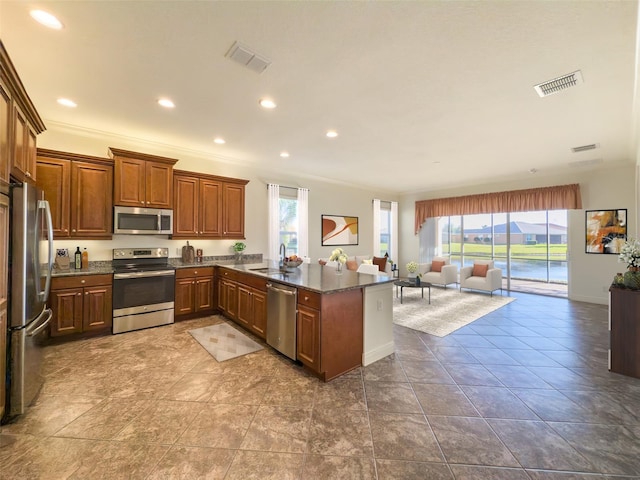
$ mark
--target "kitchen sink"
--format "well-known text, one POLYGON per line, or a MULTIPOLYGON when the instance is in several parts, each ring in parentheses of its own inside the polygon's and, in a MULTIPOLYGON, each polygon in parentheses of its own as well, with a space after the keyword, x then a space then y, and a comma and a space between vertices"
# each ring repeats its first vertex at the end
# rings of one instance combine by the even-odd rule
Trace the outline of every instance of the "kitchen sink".
POLYGON ((266 274, 268 275, 277 274, 283 273, 278 269, 266 267, 261 267, 263 268, 253 268, 248 270, 266 274))

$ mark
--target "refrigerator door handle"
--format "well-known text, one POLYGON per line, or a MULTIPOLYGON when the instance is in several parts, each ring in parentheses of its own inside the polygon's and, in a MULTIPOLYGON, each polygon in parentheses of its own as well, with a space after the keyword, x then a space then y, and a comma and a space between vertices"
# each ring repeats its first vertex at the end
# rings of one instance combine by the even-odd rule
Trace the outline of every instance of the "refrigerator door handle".
POLYGON ((44 200, 38 200, 38 210, 44 209, 47 226, 48 247, 47 264, 47 273, 44 290, 38 294, 44 303, 47 300, 49 295, 51 282, 53 263, 53 255, 54 251, 53 246, 53 229, 52 220, 49 201, 44 200))
POLYGON ((31 325, 25 329, 26 335, 30 337, 36 336, 44 330, 49 324, 52 318, 52 309, 45 309, 31 325), (45 318, 43 321, 43 316, 45 318))

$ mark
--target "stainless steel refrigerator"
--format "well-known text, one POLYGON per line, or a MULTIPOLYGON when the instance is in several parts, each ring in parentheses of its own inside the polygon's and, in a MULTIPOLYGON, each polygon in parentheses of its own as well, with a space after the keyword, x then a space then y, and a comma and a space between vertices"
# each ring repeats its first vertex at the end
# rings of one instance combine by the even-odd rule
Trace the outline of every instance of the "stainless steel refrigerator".
POLYGON ((53 233, 49 205, 41 191, 32 185, 26 184, 11 185, 11 222, 10 265, 11 295, 9 305, 9 348, 8 413, 9 417, 24 413, 25 408, 37 397, 44 380, 41 372, 42 366, 42 345, 48 336, 48 325, 52 316, 51 310, 46 308, 46 302, 49 294, 53 261, 53 233), (44 260, 41 257, 41 252, 46 252, 44 260))

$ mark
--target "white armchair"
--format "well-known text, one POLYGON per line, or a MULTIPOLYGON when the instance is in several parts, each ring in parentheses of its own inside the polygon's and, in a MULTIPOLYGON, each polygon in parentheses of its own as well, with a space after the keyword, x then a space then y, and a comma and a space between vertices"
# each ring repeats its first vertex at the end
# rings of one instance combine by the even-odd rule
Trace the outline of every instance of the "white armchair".
POLYGON ((443 285, 446 289, 446 285, 458 282, 458 266, 450 264, 450 259, 446 257, 434 257, 431 263, 422 263, 418 265, 417 273, 422 275, 421 280, 430 284, 443 285), (440 271, 434 271, 432 268, 440 266, 440 271))
POLYGON ((475 260, 473 265, 487 265, 486 276, 473 275, 474 271, 474 266, 468 266, 460 269, 460 290, 464 288, 489 292, 492 296, 493 291, 500 289, 502 294, 502 270, 494 267, 494 262, 491 260, 475 260))

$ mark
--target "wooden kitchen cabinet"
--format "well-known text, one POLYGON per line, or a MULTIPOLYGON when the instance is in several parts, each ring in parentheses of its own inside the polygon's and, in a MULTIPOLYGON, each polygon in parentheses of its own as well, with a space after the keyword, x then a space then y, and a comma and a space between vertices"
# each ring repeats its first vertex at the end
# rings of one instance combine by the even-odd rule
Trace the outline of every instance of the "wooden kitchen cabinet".
POLYGON ((175 301, 175 313, 176 317, 194 314, 205 314, 212 313, 214 309, 213 281, 214 277, 213 267, 199 267, 197 268, 184 268, 176 270, 175 301))
POLYGON ((45 130, 44 124, 32 103, 1 41, 0 44, 0 179, 7 181, 8 177, 7 173, 16 180, 35 183, 36 177, 36 136, 45 130))
POLYGON ((267 313, 266 302, 266 292, 254 288, 241 283, 237 284, 237 296, 238 300, 237 307, 237 322, 264 340, 266 337, 266 317, 267 313))
POLYGON ((127 151, 113 148, 109 148, 109 153, 114 162, 115 171, 114 182, 114 205, 136 207, 167 209, 173 208, 173 167, 178 160, 168 158, 127 151))
POLYGON ((49 302, 53 313, 52 320, 50 324, 50 335, 53 337, 90 332, 103 332, 110 331, 112 326, 112 275, 88 275, 84 276, 54 277, 52 280, 50 298, 49 302))
POLYGON ((244 239, 244 201, 246 180, 236 179, 176 170, 174 174, 174 229, 173 238, 225 238, 244 239))
POLYGON ((37 185, 45 192, 45 198, 50 202, 55 239, 76 238, 99 239, 111 239, 113 227, 112 191, 113 179, 113 161, 109 159, 43 149, 38 149, 37 164, 37 185))
POLYGON ((6 352, 7 343, 9 278, 8 264, 9 228, 9 217, 10 213, 8 197, 0 194, 0 232, 4 232, 0 237, 0 373, 0 408, 0 419, 3 418, 6 401, 6 376, 4 373, 6 370, 6 361, 7 357, 6 352))
POLYGON ((297 358, 306 366, 316 372, 321 372, 320 361, 320 301, 321 297, 320 294, 303 289, 298 289, 298 309, 296 331, 296 338, 297 358))
POLYGON ((12 122, 11 95, 7 87, 0 77, 0 181, 9 182, 10 168, 10 164, 9 160, 10 156, 10 126, 12 122))

